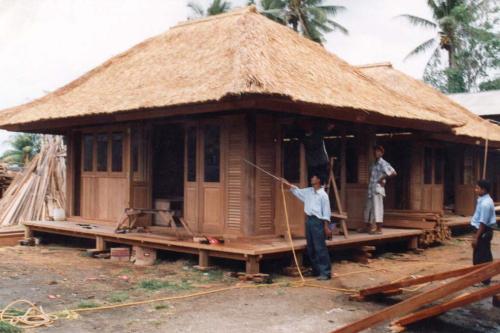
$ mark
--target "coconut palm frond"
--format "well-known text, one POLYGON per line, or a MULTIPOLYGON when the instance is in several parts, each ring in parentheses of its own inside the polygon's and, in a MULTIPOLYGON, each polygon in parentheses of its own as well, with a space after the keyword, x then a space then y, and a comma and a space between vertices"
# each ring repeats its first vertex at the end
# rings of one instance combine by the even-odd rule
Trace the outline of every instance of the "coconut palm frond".
POLYGON ((426 19, 416 16, 408 14, 404 14, 396 16, 396 18, 403 18, 410 22, 411 24, 428 28, 433 28, 433 29, 437 28, 437 24, 436 23, 426 19))
POLYGON ((437 43, 438 44, 435 38, 432 38, 422 43, 410 52, 404 59, 405 60, 413 56, 415 56, 424 52, 432 48, 437 47, 437 43))

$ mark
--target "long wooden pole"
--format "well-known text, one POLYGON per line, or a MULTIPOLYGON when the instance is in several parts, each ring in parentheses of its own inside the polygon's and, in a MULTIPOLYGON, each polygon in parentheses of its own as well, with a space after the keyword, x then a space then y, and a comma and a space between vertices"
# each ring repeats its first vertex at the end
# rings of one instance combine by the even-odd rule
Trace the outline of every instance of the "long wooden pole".
POLYGON ((362 319, 333 331, 331 333, 356 333, 372 327, 382 322, 390 320, 396 317, 404 316, 410 312, 419 308, 424 305, 428 304, 442 298, 453 294, 465 288, 494 276, 500 273, 500 260, 497 260, 479 269, 469 273, 444 285, 439 285, 427 291, 389 307, 382 310, 362 319))

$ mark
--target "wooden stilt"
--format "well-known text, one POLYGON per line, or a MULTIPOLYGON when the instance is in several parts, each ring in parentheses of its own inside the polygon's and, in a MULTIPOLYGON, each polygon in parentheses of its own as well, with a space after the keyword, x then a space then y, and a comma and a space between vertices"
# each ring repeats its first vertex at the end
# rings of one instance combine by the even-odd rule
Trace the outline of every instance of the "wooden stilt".
POLYGON ((96 236, 96 251, 106 251, 106 244, 103 238, 104 237, 96 236))
POLYGON ((408 250, 417 250, 418 248, 418 237, 411 237, 408 241, 408 250))
POLYGON ((248 255, 246 258, 246 273, 249 274, 258 274, 260 271, 260 264, 259 262, 261 257, 253 255, 248 255))
POLYGON ((29 239, 33 237, 33 233, 32 229, 28 226, 24 226, 24 237, 25 239, 29 239))
POLYGON ((198 265, 201 270, 205 269, 209 267, 209 258, 208 251, 204 250, 200 250, 199 253, 199 263, 198 265))

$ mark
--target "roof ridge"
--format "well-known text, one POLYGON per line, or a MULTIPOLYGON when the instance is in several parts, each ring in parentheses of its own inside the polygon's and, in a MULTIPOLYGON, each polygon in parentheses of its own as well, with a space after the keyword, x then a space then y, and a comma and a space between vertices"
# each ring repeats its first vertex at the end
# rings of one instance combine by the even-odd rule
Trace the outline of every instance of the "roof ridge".
POLYGON ((195 24, 209 22, 222 19, 233 16, 241 15, 251 13, 258 13, 255 5, 252 5, 244 7, 239 7, 225 13, 204 17, 193 19, 189 19, 185 21, 182 21, 169 29, 174 31, 175 29, 195 24))
POLYGON ((354 67, 361 68, 367 68, 382 67, 386 67, 393 68, 393 66, 391 62, 387 61, 385 62, 371 63, 367 64, 357 65, 354 67))

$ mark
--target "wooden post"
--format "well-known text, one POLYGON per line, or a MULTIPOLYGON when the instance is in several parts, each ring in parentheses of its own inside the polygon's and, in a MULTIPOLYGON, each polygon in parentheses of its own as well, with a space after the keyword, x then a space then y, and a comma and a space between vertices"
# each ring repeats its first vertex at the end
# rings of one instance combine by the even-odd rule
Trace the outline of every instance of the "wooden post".
POLYGON ((106 249, 106 244, 102 236, 96 236, 96 251, 105 251, 106 249))
POLYGON ((408 241, 408 250, 414 250, 418 249, 418 236, 412 236, 408 241))
POLYGON ((29 226, 24 226, 24 237, 25 239, 29 239, 33 237, 33 232, 29 226))
POLYGON ((260 256, 252 255, 248 255, 246 258, 246 273, 249 274, 258 274, 260 271, 260 265, 259 260, 260 262, 260 256))
POLYGON ((198 265, 200 269, 204 269, 208 267, 209 267, 209 258, 208 251, 206 250, 199 250, 199 263, 198 265))

